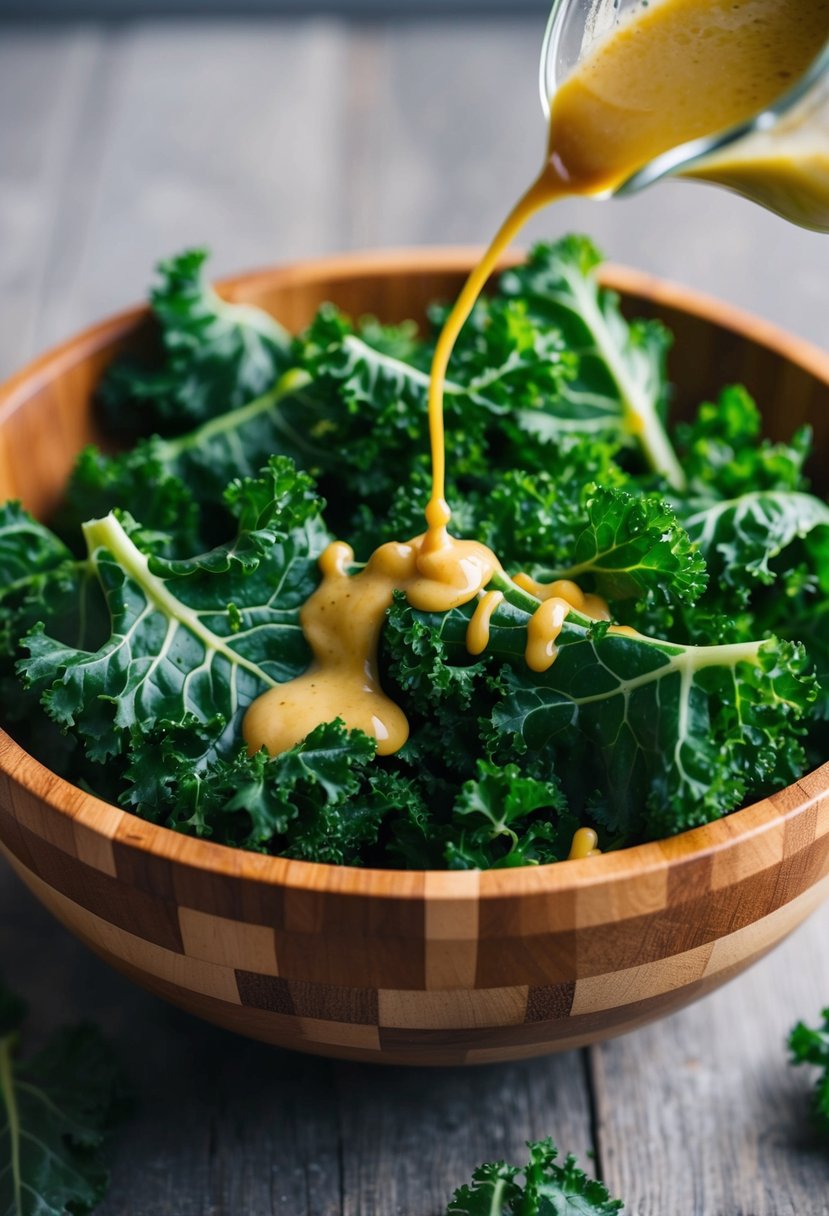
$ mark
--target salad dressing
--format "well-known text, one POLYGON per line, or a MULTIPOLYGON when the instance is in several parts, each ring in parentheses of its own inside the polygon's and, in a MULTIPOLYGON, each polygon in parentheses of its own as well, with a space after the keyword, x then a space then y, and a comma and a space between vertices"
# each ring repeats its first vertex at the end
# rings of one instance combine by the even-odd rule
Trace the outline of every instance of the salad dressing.
MULTIPOLYGON (((508 580, 495 554, 484 545, 450 535, 451 510, 446 499, 443 396, 447 369, 458 336, 502 255, 533 214, 563 196, 607 194, 654 157, 692 139, 721 131, 755 115, 805 72, 829 35, 829 0, 657 0, 619 25, 585 57, 557 92, 552 104, 547 156, 541 174, 514 207, 463 288, 436 344, 428 400, 433 489, 425 511, 427 529, 419 538, 379 546, 363 569, 352 575, 353 551, 341 541, 330 544, 320 559, 323 580, 301 611, 301 624, 313 658, 304 675, 268 691, 250 705, 242 728, 251 752, 264 747, 273 756, 295 745, 316 726, 338 718, 374 737, 381 756, 399 751, 409 735, 405 714, 381 688, 378 665, 379 634, 396 590, 404 592, 411 605, 424 612, 444 613, 480 598, 466 632, 469 653, 483 654, 489 642, 491 617, 504 597, 499 589, 484 590, 495 574, 501 584, 508 580)), ((555 662, 559 632, 571 610, 595 620, 611 620, 607 603, 566 579, 543 585, 521 573, 514 581, 541 601, 528 626, 526 662, 541 673, 555 662)), ((575 836, 571 856, 588 856, 596 851, 596 834, 583 828, 575 836)), ((611 626, 614 632, 636 636, 630 628, 611 626)))
POLYGON ((466 635, 466 647, 469 653, 474 656, 482 654, 489 645, 491 618, 504 599, 504 594, 498 589, 481 593, 478 604, 469 622, 466 635))
POLYGON ((265 747, 273 756, 297 744, 316 726, 340 717, 350 729, 360 729, 377 740, 378 755, 395 754, 405 743, 410 729, 404 713, 382 690, 379 676, 378 653, 380 633, 395 591, 404 591, 413 607, 425 612, 445 613, 474 599, 496 571, 501 572, 500 564, 491 550, 477 542, 453 539, 437 530, 406 543, 390 542, 379 547, 359 574, 348 573, 354 561, 353 549, 342 541, 330 544, 319 559, 323 580, 301 609, 300 622, 313 657, 307 672, 295 679, 278 685, 254 700, 243 720, 243 737, 252 751, 265 747))
POLYGON ((598 836, 594 829, 583 827, 577 830, 574 834, 568 859, 573 860, 586 858, 592 856, 598 855, 602 852, 598 847, 598 836))

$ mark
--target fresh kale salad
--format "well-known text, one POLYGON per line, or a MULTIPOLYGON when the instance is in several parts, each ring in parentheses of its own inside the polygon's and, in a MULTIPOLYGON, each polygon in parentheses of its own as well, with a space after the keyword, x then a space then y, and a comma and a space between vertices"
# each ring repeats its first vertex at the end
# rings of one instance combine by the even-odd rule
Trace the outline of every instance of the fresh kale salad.
POLYGON ((666 364, 670 336, 659 322, 626 322, 614 295, 597 285, 600 256, 587 239, 572 237, 535 248, 525 265, 503 274, 493 295, 479 303, 453 357, 446 397, 447 463, 454 532, 489 544, 507 571, 543 580, 568 579, 607 598, 624 634, 568 617, 550 670, 534 674, 523 661, 527 623, 539 601, 517 587, 496 610, 485 655, 471 657, 464 640, 474 603, 441 615, 424 615, 398 594, 382 629, 380 660, 382 684, 410 719, 410 739, 397 755, 377 757, 374 741, 334 720, 279 757, 247 753, 240 729, 245 710, 262 691, 302 674, 310 660, 298 613, 319 582, 318 557, 333 537, 349 541, 361 562, 383 541, 417 536, 430 486, 426 401, 431 353, 444 310, 436 304, 428 330, 347 317, 330 304, 296 337, 258 309, 223 302, 207 282, 203 250, 162 263, 152 298, 155 348, 116 360, 100 383, 97 405, 108 446, 82 451, 60 509, 46 526, 11 502, 0 511, 0 617, 4 720, 9 731, 51 770, 148 820, 225 844, 320 862, 406 868, 490 868, 561 861, 578 826, 594 826, 604 850, 665 836, 705 823, 795 779, 829 752, 829 507, 808 489, 809 432, 802 428, 784 445, 762 439, 759 409, 741 387, 728 387, 686 422, 672 422, 666 364))

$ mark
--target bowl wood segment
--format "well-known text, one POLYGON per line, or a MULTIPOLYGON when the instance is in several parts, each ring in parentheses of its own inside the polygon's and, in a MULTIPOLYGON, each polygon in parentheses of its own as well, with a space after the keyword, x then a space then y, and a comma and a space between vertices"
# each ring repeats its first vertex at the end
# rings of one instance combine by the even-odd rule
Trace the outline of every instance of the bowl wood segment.
MULTIPOLYGON (((0 731, 0 846, 12 866, 46 907, 103 958, 153 992, 208 1020, 250 1036, 293 1049, 378 1062, 439 1065, 515 1059, 579 1045, 631 1029, 686 1004, 723 983, 775 946, 829 894, 829 765, 727 819, 668 840, 561 865, 479 873, 366 871, 266 857, 184 837, 108 805, 53 775, 0 731)), ((759 398, 768 435, 782 439, 801 423, 811 423, 824 470, 829 452, 829 356, 747 315, 690 292, 619 268, 605 274, 633 312, 662 317, 677 335, 671 369, 680 412, 732 381, 744 382, 759 398)), ((90 400, 100 372, 122 346, 139 342, 148 325, 146 310, 134 310, 102 323, 34 362, 0 390, 0 498, 16 497, 42 516, 56 506, 78 449, 97 437, 90 400)), ((372 312, 388 322, 423 316, 427 302, 454 296, 475 255, 470 251, 420 251, 330 259, 241 277, 222 285, 224 295, 262 305, 294 329, 306 324, 321 301, 330 299, 352 313, 372 312)))

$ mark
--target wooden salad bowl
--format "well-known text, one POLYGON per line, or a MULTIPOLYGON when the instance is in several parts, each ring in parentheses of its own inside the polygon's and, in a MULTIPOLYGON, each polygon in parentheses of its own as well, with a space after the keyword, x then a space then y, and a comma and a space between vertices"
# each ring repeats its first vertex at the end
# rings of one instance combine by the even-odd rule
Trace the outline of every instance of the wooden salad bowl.
MULTIPOLYGON (((713 990, 760 958, 802 922, 829 892, 829 763, 754 806, 684 835, 580 861, 483 873, 373 871, 300 862, 248 853, 180 835, 105 803, 54 775, 0 731, 0 846, 14 869, 45 906, 100 956, 151 991, 212 1022, 252 1037, 299 1050, 376 1062, 441 1065, 514 1059, 570 1048, 633 1029, 713 990)), ((680 412, 730 382, 743 381, 759 398, 769 436, 783 439, 804 421, 814 426, 819 465, 829 458, 829 356, 771 326, 702 296, 626 270, 610 269, 605 276, 636 315, 660 315, 676 334, 671 371, 680 412)), ((120 347, 146 328, 147 310, 133 310, 97 325, 37 360, 0 390, 0 493, 45 516, 58 503, 76 453, 97 434, 90 403, 99 374, 120 347)), ((471 251, 419 251, 328 259, 241 277, 223 284, 224 295, 262 305, 292 328, 306 324, 321 301, 331 299, 352 313, 372 312, 389 322, 422 315, 428 301, 452 298, 474 257, 471 251)))

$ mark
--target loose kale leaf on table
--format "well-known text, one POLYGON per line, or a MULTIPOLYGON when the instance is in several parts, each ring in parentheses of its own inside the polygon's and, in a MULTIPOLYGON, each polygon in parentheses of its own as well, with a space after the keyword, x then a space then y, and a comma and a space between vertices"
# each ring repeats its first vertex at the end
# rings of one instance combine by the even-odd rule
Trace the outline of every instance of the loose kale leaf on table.
POLYGON ((789 1047, 794 1065, 810 1065, 822 1071, 816 1082, 812 1107, 814 1119, 817 1127, 827 1138, 829 1145, 829 1007, 822 1014, 823 1024, 813 1029, 801 1022, 793 1030, 789 1039, 789 1047))
POLYGON ((124 1112, 124 1084, 113 1053, 94 1026, 84 1025, 59 1030, 40 1053, 24 1061, 19 1058, 19 1038, 26 1014, 25 1005, 0 983, 0 1211, 5 1216, 79 1216, 92 1211, 106 1193, 109 1179, 105 1153, 106 1138, 124 1112))
POLYGON ((611 1198, 603 1182, 589 1178, 578 1166, 575 1158, 570 1154, 561 1165, 557 1163, 558 1150, 550 1138, 529 1144, 530 1158, 526 1166, 518 1167, 499 1162, 482 1165, 473 1174, 471 1184, 460 1187, 447 1208, 447 1216, 613 1216, 624 1208, 623 1202, 611 1198))

